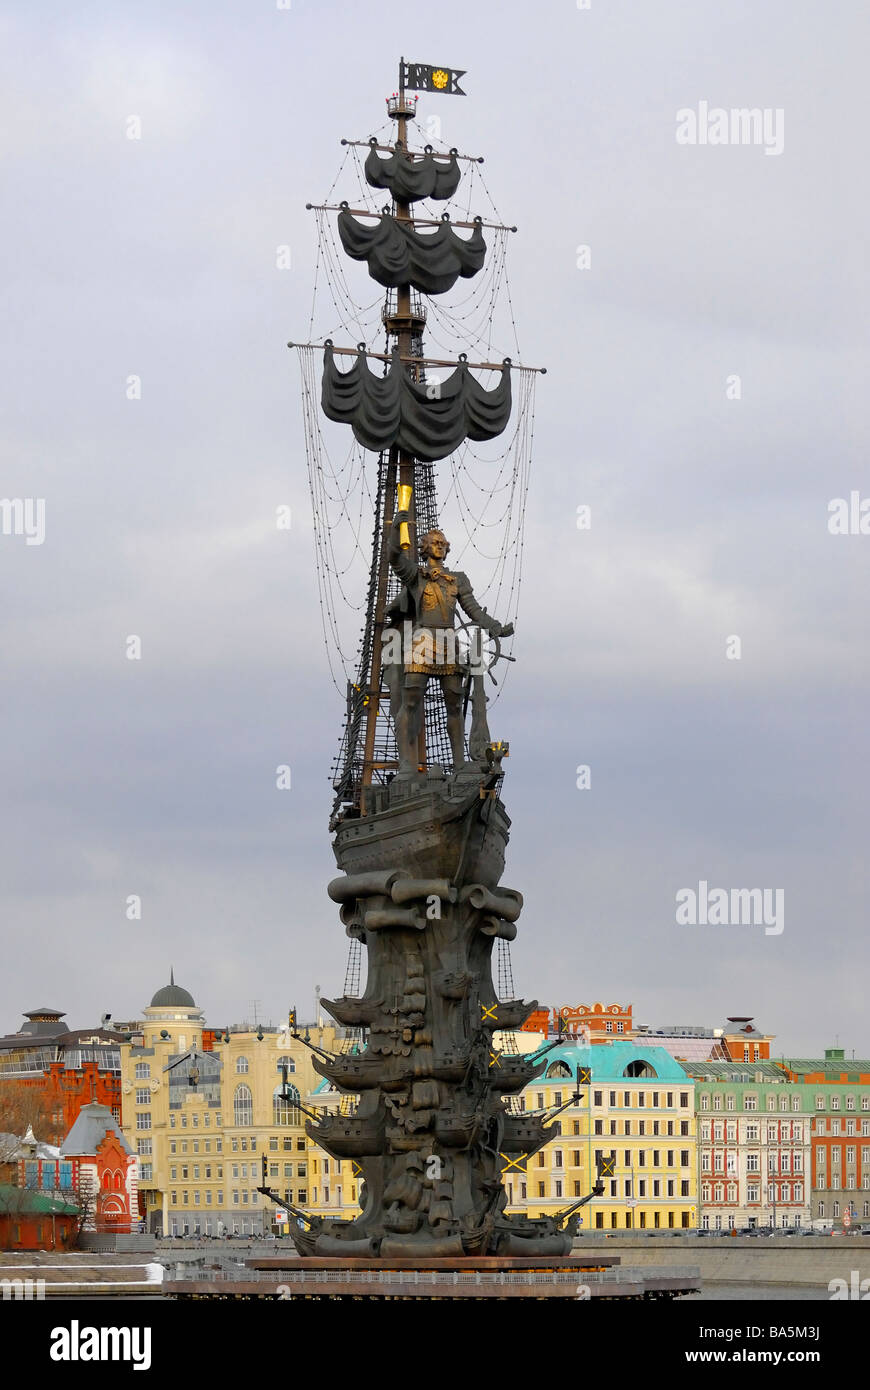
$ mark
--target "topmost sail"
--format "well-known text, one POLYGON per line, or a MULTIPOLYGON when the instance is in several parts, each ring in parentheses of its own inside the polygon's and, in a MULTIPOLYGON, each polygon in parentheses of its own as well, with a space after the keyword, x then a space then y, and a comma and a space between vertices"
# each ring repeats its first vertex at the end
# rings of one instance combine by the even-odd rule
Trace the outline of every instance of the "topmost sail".
POLYGON ((376 148, 376 142, 372 140, 372 146, 365 162, 364 170, 367 182, 374 187, 388 190, 394 200, 408 203, 430 198, 441 201, 451 198, 459 185, 461 174, 455 151, 451 151, 447 162, 436 158, 428 151, 412 160, 398 150, 385 160, 381 159, 376 148))

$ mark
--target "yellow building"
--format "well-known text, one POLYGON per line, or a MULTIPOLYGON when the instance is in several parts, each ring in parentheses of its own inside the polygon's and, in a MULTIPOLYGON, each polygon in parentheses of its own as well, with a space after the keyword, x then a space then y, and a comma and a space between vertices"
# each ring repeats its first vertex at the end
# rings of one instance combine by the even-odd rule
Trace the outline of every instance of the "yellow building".
POLYGON ((533 1216, 555 1214, 589 1193, 596 1181, 599 1159, 608 1160, 613 1169, 603 1177, 605 1192, 580 1210, 581 1230, 688 1228, 698 1225, 694 1082, 666 1050, 622 1040, 592 1045, 562 1045, 546 1055, 546 1071, 517 1098, 518 1107, 526 1111, 550 1111, 566 1105, 557 1118, 562 1133, 526 1161, 525 1168, 513 1163, 503 1173, 511 1209, 533 1216), (576 1089, 582 1094, 579 1106, 568 1102, 576 1089))
MULTIPOLYGON (((256 1190, 265 1183, 287 1202, 314 1214, 348 1220, 358 1214, 359 1172, 354 1161, 331 1158, 306 1135, 304 1111, 329 1114, 355 1105, 354 1098, 342 1097, 314 1069, 311 1049, 285 1027, 209 1029, 191 995, 173 982, 155 994, 132 1041, 121 1045, 122 1129, 139 1156, 139 1185, 148 1229, 170 1235, 258 1234, 272 1229, 277 1207, 256 1190), (290 1094, 282 1094, 285 1066, 290 1094)), ((560 1110, 561 1134, 530 1158, 506 1161, 504 1176, 510 1209, 534 1216, 557 1213, 589 1193, 597 1178, 599 1158, 611 1161, 613 1171, 604 1175, 605 1193, 580 1210, 583 1230, 686 1228, 698 1225, 694 1082, 666 1050, 620 1040, 594 1045, 562 1044, 546 1055, 546 1072, 510 1104, 526 1112, 560 1110), (576 1088, 582 1093, 579 1106, 570 1101, 576 1088)), ((332 1053, 343 1043, 333 1025, 311 1028, 310 1042, 332 1053)), ((518 1033, 515 1041, 525 1050, 544 1046, 542 1036, 518 1033)))
MULTIPOLYGON (((312 1178, 321 1198, 324 1190, 320 1166, 326 1158, 317 1151, 318 1171, 313 1174, 302 1110, 296 1105, 320 1083, 309 1048, 285 1027, 231 1027, 227 1031, 208 1028, 191 995, 173 982, 156 993, 144 1014, 143 1031, 121 1047, 122 1095, 122 1129, 139 1156, 139 1190, 144 1202, 147 1229, 170 1235, 194 1234, 259 1233, 271 1229, 276 1208, 256 1190, 263 1184, 263 1158, 266 1162, 266 1184, 302 1207, 310 1207, 312 1178), (287 1100, 282 1095, 284 1066, 291 1092, 287 1100)), ((312 1028, 311 1042, 335 1051, 334 1027, 312 1028)))

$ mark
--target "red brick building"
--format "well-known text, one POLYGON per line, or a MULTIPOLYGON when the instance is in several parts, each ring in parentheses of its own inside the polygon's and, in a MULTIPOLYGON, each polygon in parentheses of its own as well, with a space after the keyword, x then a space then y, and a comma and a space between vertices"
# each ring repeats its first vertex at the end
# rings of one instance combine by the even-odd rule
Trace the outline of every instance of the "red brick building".
POLYGON ((109 1109, 97 1103, 90 1103, 82 1108, 74 1125, 61 1146, 59 1159, 72 1162, 76 1170, 78 1195, 91 1194, 83 1228, 101 1232, 128 1233, 138 1228, 139 1218, 138 1204, 137 1159, 109 1109))
POLYGON ((774 1035, 763 1035, 755 1028, 753 1018, 746 1016, 735 1016, 728 1018, 722 1032, 721 1041, 730 1059, 739 1062, 765 1061, 770 1059, 770 1045, 774 1035))
POLYGON ((535 1010, 523 1025, 523 1030, 554 1036, 560 1031, 565 1035, 581 1043, 604 1043, 619 1039, 631 1041, 634 1036, 632 1012, 633 1006, 624 1007, 617 1004, 605 1005, 597 1001, 592 1005, 564 1005, 551 1011, 544 1007, 535 1010))
POLYGON ((64 1012, 44 1007, 26 1012, 26 1022, 18 1033, 0 1037, 0 1131, 23 1133, 30 1124, 41 1140, 58 1144, 73 1126, 82 1107, 94 1100, 108 1107, 119 1122, 121 1112, 120 1044, 125 1035, 106 1027, 72 1030, 63 1022, 64 1012))

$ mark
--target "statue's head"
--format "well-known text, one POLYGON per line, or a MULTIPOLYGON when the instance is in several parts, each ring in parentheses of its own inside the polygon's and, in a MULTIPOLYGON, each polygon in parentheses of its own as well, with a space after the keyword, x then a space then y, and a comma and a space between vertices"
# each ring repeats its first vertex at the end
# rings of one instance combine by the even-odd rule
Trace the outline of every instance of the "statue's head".
POLYGON ((424 534, 420 541, 420 556, 425 560, 432 558, 441 561, 445 559, 450 550, 450 546, 443 532, 439 529, 433 529, 424 534))

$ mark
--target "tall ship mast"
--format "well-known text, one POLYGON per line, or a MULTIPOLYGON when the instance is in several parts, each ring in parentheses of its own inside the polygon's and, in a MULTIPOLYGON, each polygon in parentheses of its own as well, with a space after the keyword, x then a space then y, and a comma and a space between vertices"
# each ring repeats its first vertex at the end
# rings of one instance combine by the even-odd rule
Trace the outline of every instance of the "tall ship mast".
POLYGON ((513 330, 504 248, 512 227, 470 209, 473 193, 485 190, 477 157, 410 142, 420 94, 463 95, 461 71, 400 61, 398 89, 387 98, 387 133, 342 142, 360 190, 355 199, 313 205, 320 235, 312 334, 320 280, 326 280, 336 327, 317 341, 289 345, 298 351, 322 613, 331 667, 343 666, 346 717, 337 763, 330 828, 339 875, 327 886, 351 943, 344 994, 321 1003, 348 1032, 349 1044, 338 1056, 316 1050, 314 1065, 335 1092, 334 1112, 309 1120, 308 1132, 329 1155, 352 1162, 360 1183, 360 1213, 354 1220, 329 1220, 297 1210, 293 1237, 302 1255, 364 1257, 565 1254, 570 1248, 577 1205, 536 1221, 508 1211, 507 1175, 519 1182, 529 1156, 560 1132, 555 1113, 520 1110, 517 1096, 545 1068, 548 1046, 521 1056, 509 1040, 538 1002, 515 999, 508 951, 523 904, 521 892, 501 885, 510 822, 501 797, 508 744, 490 735, 488 701, 503 687, 519 592, 523 518, 531 448, 536 369, 492 348, 498 313, 513 330), (374 305, 359 305, 348 285, 342 255, 362 264, 379 289, 374 305), (447 564, 451 544, 439 526, 439 492, 452 506, 451 532, 482 577, 447 564), (320 417, 351 427, 352 443, 345 461, 334 463, 320 417), (358 648, 351 658, 344 633, 349 619, 362 625, 358 648), (365 565, 361 596, 349 581, 354 563, 365 565), (342 531, 351 539, 347 563, 338 552, 342 531), (500 439, 493 458, 477 448, 500 439), (440 299, 460 291, 452 312, 440 299))

